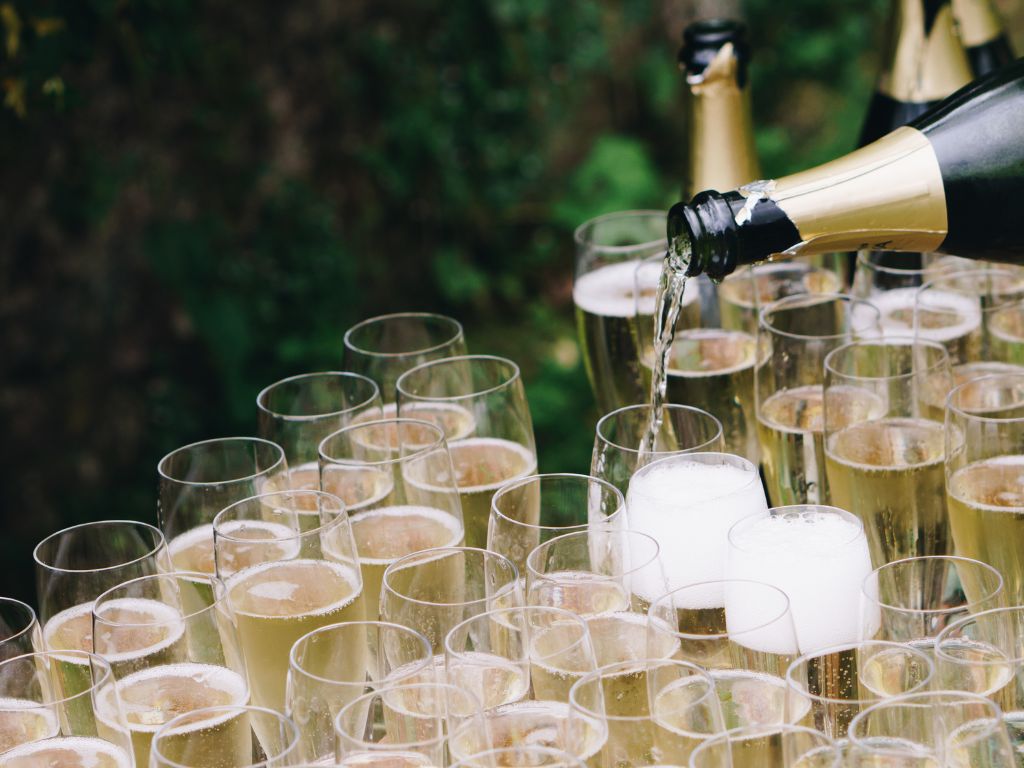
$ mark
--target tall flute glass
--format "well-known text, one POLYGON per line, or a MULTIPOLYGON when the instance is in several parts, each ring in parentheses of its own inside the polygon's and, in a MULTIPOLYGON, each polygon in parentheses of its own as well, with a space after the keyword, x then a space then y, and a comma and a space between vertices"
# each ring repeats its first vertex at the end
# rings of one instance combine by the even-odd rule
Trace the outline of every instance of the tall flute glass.
POLYGON ((414 417, 424 408, 444 408, 463 415, 458 418, 450 418, 444 426, 461 498, 466 546, 486 547, 491 497, 504 483, 535 473, 537 464, 536 449, 530 412, 518 366, 510 360, 493 356, 475 355, 427 363, 403 374, 397 382, 399 416, 414 417))
POLYGON ((42 637, 35 611, 27 604, 15 599, 0 597, 0 661, 17 656, 42 650, 42 637))
POLYGON ((288 478, 288 466, 283 449, 275 443, 259 438, 237 437, 202 441, 181 447, 163 457, 157 467, 159 479, 158 512, 159 524, 167 538, 170 556, 177 570, 214 574, 213 537, 212 523, 215 516, 227 506, 257 494, 281 488, 288 478))
POLYGON ((645 300, 653 307, 646 315, 652 314, 657 281, 638 294, 634 281, 637 268, 644 258, 665 252, 666 214, 660 210, 638 210, 610 213, 590 220, 579 226, 574 234, 576 249, 573 292, 577 330, 585 367, 601 414, 626 405, 644 401, 648 394, 641 377, 637 327, 637 299, 645 300))
POLYGON ((334 720, 343 707, 355 699, 388 683, 411 682, 428 682, 433 680, 433 656, 426 638, 409 628, 377 621, 355 621, 330 625, 315 630, 296 641, 290 652, 286 696, 286 713, 298 726, 301 742, 300 751, 302 759, 313 763, 332 757, 335 751, 334 720))
POLYGON ((713 414, 691 406, 668 403, 663 406, 661 428, 655 442, 655 449, 641 456, 639 448, 643 435, 650 422, 651 408, 649 404, 625 406, 603 416, 597 423, 591 466, 591 475, 609 482, 625 494, 632 476, 640 467, 655 460, 673 455, 698 452, 720 452, 725 450, 722 424, 713 414))
POLYGON ((290 719, 276 711, 252 705, 227 704, 192 711, 180 715, 161 726, 154 734, 149 766, 153 768, 277 768, 296 764, 298 760, 299 731, 290 719))
POLYGON ((850 343, 836 349, 825 358, 825 453, 831 503, 856 515, 863 521, 871 549, 872 561, 876 566, 905 557, 948 554, 952 551, 942 470, 944 454, 942 414, 930 406, 932 392, 948 392, 952 384, 948 355, 942 346, 934 342, 890 339, 850 343), (869 400, 876 405, 864 407, 869 400))
POLYGON ((1024 542, 1020 530, 1024 514, 1024 414, 1018 405, 1024 392, 1024 374, 1006 374, 987 377, 960 385, 949 396, 946 418, 946 484, 949 496, 950 523, 958 554, 983 561, 995 567, 1006 581, 1008 604, 1024 604, 1024 542))
POLYGON ((282 447, 290 469, 285 486, 281 480, 276 484, 281 487, 265 488, 265 492, 276 490, 320 489, 318 466, 318 446, 325 437, 359 419, 371 420, 382 418, 382 404, 379 389, 371 379, 348 372, 322 372, 293 376, 271 384, 257 395, 258 435, 282 447))
POLYGON ((395 383, 404 372, 424 363, 440 359, 465 355, 467 351, 462 325, 456 320, 440 314, 417 312, 405 312, 378 316, 361 321, 345 332, 342 360, 343 369, 368 377, 377 383, 385 406, 396 401, 395 383))
MULTIPOLYGON (((223 583, 208 574, 180 572, 136 578, 105 592, 94 601, 92 615, 95 652, 109 662, 113 670, 137 766, 147 764, 154 734, 162 724, 187 711, 225 704, 242 705, 249 701, 249 685, 223 583)), ((118 703, 109 696, 100 696, 96 713, 99 732, 117 729, 118 703)))
POLYGON ((564 473, 535 475, 506 483, 492 497, 487 543, 489 550, 505 555, 515 563, 521 574, 526 574, 526 559, 532 550, 553 537, 584 530, 593 525, 624 527, 625 501, 622 493, 606 481, 590 476, 564 473))
POLYGON ((226 583, 227 597, 249 673, 252 702, 283 713, 289 652, 295 641, 312 630, 337 622, 364 619, 363 591, 358 556, 345 506, 337 496, 317 491, 288 491, 261 495, 234 504, 218 514, 213 523, 217 575, 226 583))
MULTIPOLYGON (((764 355, 755 369, 756 408, 762 459, 768 495, 776 506, 806 503, 827 505, 829 497, 825 466, 824 441, 823 365, 826 354, 852 340, 875 337, 880 334, 878 310, 868 302, 837 294, 792 296, 764 306, 759 314, 758 341, 764 355)), ((859 402, 868 410, 877 402, 871 397, 858 397, 861 391, 851 388, 849 408, 854 408, 859 402)))
POLYGON ((92 601, 104 591, 127 580, 171 569, 164 536, 158 529, 148 524, 131 521, 100 521, 70 527, 51 535, 39 543, 35 549, 37 598, 43 627, 43 645, 48 650, 70 650, 93 651, 91 617, 92 601))
POLYGON ((381 581, 387 566, 404 556, 424 549, 462 545, 464 538, 463 516, 450 453, 442 430, 438 425, 411 419, 387 419, 351 425, 325 438, 319 447, 321 483, 324 489, 345 500, 361 565, 367 614, 372 620, 378 617, 381 581), (380 445, 378 438, 385 430, 396 437, 394 447, 380 445))

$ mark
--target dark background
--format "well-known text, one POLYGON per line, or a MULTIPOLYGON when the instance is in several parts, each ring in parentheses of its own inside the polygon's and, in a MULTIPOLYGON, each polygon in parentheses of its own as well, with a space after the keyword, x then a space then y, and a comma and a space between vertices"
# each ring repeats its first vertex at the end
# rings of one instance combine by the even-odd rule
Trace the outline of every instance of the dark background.
MULTIPOLYGON (((464 322, 471 351, 509 355, 523 367, 536 429, 542 471, 586 469, 596 417, 575 342, 571 307, 572 229, 590 216, 630 207, 666 207, 677 198, 685 149, 676 49, 683 24, 700 15, 738 12, 738 3, 685 0, 312 0, 287 3, 172 0, 0 1, 0 373, 4 531, 0 544, 0 594, 32 599, 31 548, 44 535, 68 524, 101 518, 155 519, 156 462, 167 451, 197 439, 255 432, 255 395, 262 386, 286 375, 339 367, 343 330, 362 317, 404 309, 443 311, 464 322)), ((758 146, 765 176, 775 176, 852 149, 875 74, 887 3, 882 0, 750 0, 742 4, 754 45, 753 87, 758 146)), ((1010 0, 1001 6, 1022 46, 1022 0, 1010 0)))

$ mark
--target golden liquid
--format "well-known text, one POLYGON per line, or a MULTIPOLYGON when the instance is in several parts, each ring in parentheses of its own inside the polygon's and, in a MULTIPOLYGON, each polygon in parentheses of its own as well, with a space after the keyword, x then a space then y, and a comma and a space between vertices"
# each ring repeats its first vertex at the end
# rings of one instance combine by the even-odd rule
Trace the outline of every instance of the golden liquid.
MULTIPOLYGON (((132 674, 117 682, 122 714, 127 724, 137 767, 147 765, 153 736, 161 726, 175 717, 202 708, 227 705, 243 705, 248 703, 248 690, 246 681, 238 674, 224 667, 186 662, 178 664, 161 665, 132 674)), ((112 688, 110 693, 101 699, 97 724, 100 735, 109 739, 118 730, 116 705, 112 701, 112 688)))
POLYGON ((956 471, 949 479, 949 517, 957 554, 987 563, 995 568, 1003 575, 1008 605, 1024 604, 1024 455, 991 458, 970 464, 956 471))
MULTIPOLYGON (((471 434, 475 426, 475 419, 470 411, 458 405, 447 403, 412 402, 404 404, 401 409, 401 418, 425 421, 439 426, 449 441, 463 438, 471 434)), ((381 424, 372 428, 361 430, 355 434, 359 445, 369 451, 387 450, 397 454, 401 446, 406 451, 431 445, 437 437, 435 431, 410 425, 403 425, 401 436, 395 424, 381 424)), ((382 412, 370 411, 353 420, 354 425, 383 419, 390 420, 400 417, 396 403, 389 403, 384 406, 382 412)), ((354 458, 375 458, 368 453, 365 457, 355 456, 354 458)))
POLYGON ((474 652, 465 652, 456 657, 450 656, 447 661, 447 682, 473 694, 485 709, 519 701, 527 694, 530 684, 528 670, 506 658, 492 653, 474 652))
MULTIPOLYGON (((804 272, 795 272, 789 264, 780 269, 767 265, 737 271, 725 279, 718 288, 719 305, 722 327, 731 330, 738 330, 755 333, 758 326, 757 313, 764 305, 785 297, 800 294, 833 293, 842 292, 841 280, 836 273, 822 269, 809 269, 804 272)), ((820 305, 811 304, 805 307, 800 319, 800 327, 788 329, 793 333, 804 335, 821 335, 841 333, 842 329, 836 326, 836 314, 833 305, 824 302, 820 305)))
POLYGON ((229 768, 251 765, 253 761, 253 742, 252 729, 248 714, 243 710, 236 714, 224 713, 212 719, 202 715, 186 716, 186 722, 175 727, 173 731, 164 731, 159 740, 159 758, 154 755, 153 764, 172 763, 193 768, 229 768))
POLYGON ((233 609, 240 642, 250 677, 252 700, 255 704, 283 712, 285 708, 285 685, 290 650, 295 641, 312 630, 341 621, 364 620, 364 608, 357 575, 344 565, 328 561, 300 559, 267 563, 240 571, 228 580, 228 598, 233 609))
POLYGON ((601 615, 630 609, 630 596, 620 581, 581 571, 558 571, 534 578, 529 588, 528 601, 530 605, 561 608, 583 616, 601 615))
POLYGON ((990 342, 989 356, 993 360, 1017 364, 1024 364, 1024 307, 1017 305, 998 309, 992 313, 989 320, 990 342))
MULTIPOLYGON (((124 750, 105 740, 97 738, 75 736, 52 738, 27 744, 0 756, 0 768, 131 768, 131 762, 124 750)), ((136 768, 146 768, 148 762, 136 763, 136 768)))
POLYGON ((389 564, 406 555, 429 548, 461 546, 463 538, 460 520, 445 511, 422 506, 390 506, 359 513, 350 518, 362 572, 364 599, 368 616, 379 615, 380 591, 384 572, 389 564))
POLYGON ((34 701, 8 698, 0 698, 0 752, 5 752, 19 745, 57 735, 59 731, 59 725, 52 710, 34 701))
POLYGON ((536 456, 532 451, 514 442, 496 438, 469 438, 448 443, 450 450, 462 507, 466 546, 486 549, 488 524, 492 497, 497 490, 508 481, 532 474, 536 471, 536 456))
POLYGON ((827 442, 826 461, 832 504, 855 514, 862 520, 868 537, 874 567, 903 558, 926 555, 949 555, 952 549, 946 507, 943 459, 944 451, 944 432, 942 424, 928 420, 891 418, 852 425, 830 436, 827 442))
MULTIPOLYGON (((223 551, 230 556, 230 572, 271 560, 284 558, 296 550, 295 531, 287 526, 269 522, 239 521, 226 524, 221 530, 235 540, 247 540, 225 542, 223 551)), ((213 531, 212 525, 203 525, 189 530, 173 538, 167 546, 175 570, 196 572, 213 575, 216 571, 213 531)))
MULTIPOLYGON (((321 489, 321 473, 317 461, 292 468, 268 481, 262 489, 263 493, 306 490, 323 490, 339 497, 345 503, 346 509, 350 512, 384 497, 392 491, 392 480, 389 473, 378 468, 354 465, 328 465, 325 470, 323 487, 321 489)), ((295 497, 294 509, 306 512, 317 512, 319 503, 317 497, 302 495, 295 497)))
POLYGON ((332 761, 328 764, 343 766, 347 768, 431 768, 438 765, 438 761, 420 753, 395 750, 391 751, 359 752, 349 754, 336 762, 332 761))

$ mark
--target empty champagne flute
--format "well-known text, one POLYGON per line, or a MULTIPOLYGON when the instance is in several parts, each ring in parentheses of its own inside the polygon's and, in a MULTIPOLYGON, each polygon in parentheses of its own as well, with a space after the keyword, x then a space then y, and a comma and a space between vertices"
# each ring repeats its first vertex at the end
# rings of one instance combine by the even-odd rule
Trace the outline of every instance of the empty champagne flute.
POLYGON ((290 469, 286 479, 282 478, 261 491, 310 489, 319 490, 318 446, 324 438, 358 419, 382 419, 382 400, 376 383, 367 377, 352 373, 334 371, 297 375, 276 382, 263 389, 257 396, 259 436, 281 446, 290 469))
POLYGON ((689 764, 690 768, 720 768, 724 766, 773 766, 779 768, 839 768, 843 763, 841 747, 822 733, 806 727, 791 725, 754 725, 733 729, 706 740, 693 751, 689 764))
MULTIPOLYGON (((196 572, 177 572, 133 579, 100 595, 93 604, 92 619, 95 652, 110 664, 116 680, 125 726, 130 738, 136 765, 147 765, 154 733, 165 723, 188 711, 223 705, 245 705, 249 699, 249 685, 223 583, 213 576, 196 572)), ((96 713, 99 730, 115 729, 119 717, 118 702, 109 694, 98 699, 96 713)))
POLYGON ((377 618, 379 611, 381 579, 388 565, 406 555, 429 548, 460 546, 464 540, 462 510, 450 453, 442 430, 438 425, 411 419, 388 419, 354 424, 326 437, 319 446, 321 483, 325 490, 334 493, 345 501, 361 565, 367 616, 377 618), (396 438, 395 448, 378 446, 382 430, 391 432, 396 438))
POLYGON ((0 661, 18 656, 43 650, 41 632, 35 611, 24 602, 11 598, 0 597, 0 661))
POLYGON ((425 409, 446 409, 466 415, 465 419, 448 418, 444 424, 462 504, 466 546, 486 547, 491 498, 505 482, 536 473, 537 459, 531 416, 518 366, 510 360, 494 356, 474 355, 434 361, 408 371, 399 378, 397 384, 399 416, 418 418, 425 409))
POLYGON ((150 768, 276 768, 295 764, 298 760, 298 729, 292 721, 279 712, 261 707, 249 705, 228 704, 191 711, 180 715, 162 725, 154 734, 149 764, 150 768))
POLYGON ((663 405, 661 427, 655 443, 655 450, 641 455, 639 448, 642 437, 650 422, 651 408, 650 404, 628 405, 606 414, 597 423, 591 466, 591 475, 608 482, 625 494, 632 476, 643 465, 671 455, 699 452, 719 452, 725 449, 722 424, 714 415, 693 406, 670 403, 663 405))
POLYGON ((260 495, 229 506, 216 516, 213 525, 217 575, 225 582, 228 600, 249 674, 252 702, 282 713, 285 708, 285 688, 290 647, 300 638, 314 629, 338 622, 364 619, 362 580, 351 525, 340 498, 320 491, 287 491, 260 495))
MULTIPOLYGON (((376 382, 385 406, 396 402, 395 382, 404 372, 429 361, 467 355, 466 344, 461 324, 452 318, 437 314, 417 312, 405 312, 379 316, 360 321, 345 332, 342 365, 344 369, 367 377, 376 382)), ((395 413, 385 412, 386 417, 395 413)))
POLYGON ((236 437, 202 441, 181 447, 163 457, 157 467, 159 479, 158 512, 159 524, 167 539, 170 556, 176 570, 214 573, 213 534, 212 525, 214 517, 227 506, 258 494, 280 489, 288 477, 288 466, 283 449, 276 444, 260 438, 236 437))

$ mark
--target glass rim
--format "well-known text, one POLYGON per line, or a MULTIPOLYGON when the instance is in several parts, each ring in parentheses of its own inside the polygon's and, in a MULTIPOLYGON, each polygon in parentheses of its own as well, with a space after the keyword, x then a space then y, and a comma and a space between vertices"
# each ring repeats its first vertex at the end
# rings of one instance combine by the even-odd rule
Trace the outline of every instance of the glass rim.
POLYGON ((741 518, 731 525, 727 533, 727 539, 728 545, 740 551, 761 553, 774 550, 772 546, 761 548, 737 543, 734 536, 738 531, 753 524, 758 520, 777 516, 777 513, 787 514, 791 512, 815 511, 837 516, 844 520, 855 524, 856 530, 849 539, 835 545, 835 549, 849 546, 866 534, 863 523, 859 517, 848 511, 831 505, 804 503, 771 507, 764 513, 756 512, 741 518))
POLYGON ((519 366, 514 361, 500 356, 481 354, 468 354, 459 356, 441 358, 422 363, 402 373, 395 381, 396 400, 399 404, 398 411, 400 416, 402 397, 411 402, 455 402, 485 396, 509 388, 522 379, 519 366), (464 362, 479 362, 495 362, 508 368, 510 373, 501 383, 468 393, 456 395, 436 396, 416 395, 403 390, 403 380, 432 367, 464 362))
MULTIPOLYGON (((432 681, 430 682, 397 682, 360 695, 342 707, 332 719, 335 736, 340 740, 345 739, 367 751, 404 751, 410 748, 424 747, 446 743, 448 736, 445 728, 441 728, 437 737, 416 741, 388 742, 373 742, 351 735, 340 726, 342 719, 347 713, 366 702, 372 703, 378 696, 382 699, 387 692, 398 690, 421 689, 443 690, 448 694, 455 693, 470 703, 476 712, 481 712, 479 700, 470 691, 447 682, 432 681)), ((448 720, 444 714, 425 714, 414 716, 442 720, 448 720)), ((448 704, 447 696, 443 710, 447 712, 448 704)), ((472 711, 468 717, 472 717, 472 711)))
MULTIPOLYGON (((665 458, 687 453, 706 452, 700 450, 724 438, 724 429, 720 420, 712 414, 695 406, 672 403, 664 403, 663 408, 672 411, 687 411, 708 418, 717 428, 716 435, 694 448, 681 451, 652 451, 649 455, 665 458)), ((633 404, 620 407, 601 416, 597 422, 595 429, 596 440, 625 453, 640 455, 639 447, 631 448, 611 440, 602 433, 603 426, 628 411, 652 409, 649 404, 633 404)))
POLYGON ((956 563, 965 563, 972 567, 980 567, 979 571, 994 574, 997 580, 997 586, 996 590, 984 596, 978 602, 990 600, 1002 592, 1005 586, 1005 580, 1001 573, 994 567, 981 561, 957 555, 922 555, 897 560, 886 563, 873 570, 861 583, 861 598, 866 599, 880 608, 889 611, 910 615, 942 615, 963 611, 966 606, 958 606, 947 608, 926 609, 920 608, 907 608, 883 602, 880 592, 878 598, 873 598, 868 591, 868 587, 873 584, 877 585, 880 571, 909 563, 917 563, 927 561, 952 561, 956 563))
POLYGON ((929 686, 935 674, 935 664, 929 656, 918 648, 905 643, 879 640, 860 640, 828 646, 802 654, 788 665, 785 675, 787 686, 796 691, 797 695, 803 696, 813 701, 834 704, 845 704, 871 702, 891 697, 878 697, 874 699, 857 699, 839 698, 812 693, 793 677, 793 673, 800 667, 809 665, 813 660, 836 653, 853 650, 859 651, 863 648, 879 648, 887 650, 904 652, 924 662, 928 674, 910 689, 897 695, 915 693, 929 686))
MULTIPOLYGON (((539 544, 529 552, 525 561, 527 581, 540 582, 557 582, 555 575, 565 571, 541 572, 536 571, 533 564, 535 555, 545 548, 572 538, 581 538, 589 535, 593 532, 598 534, 631 537, 649 541, 654 547, 653 555, 636 566, 631 563, 631 567, 620 574, 611 575, 588 573, 588 577, 596 577, 602 581, 612 580, 627 577, 649 567, 655 563, 660 563, 660 543, 652 536, 642 531, 630 529, 604 528, 604 524, 599 524, 595 526, 589 526, 583 530, 571 531, 549 539, 539 544)), ((632 558, 632 546, 629 550, 632 558)))
POLYGON ((388 564, 381 578, 381 592, 382 600, 385 591, 406 602, 418 605, 443 607, 462 606, 469 606, 490 601, 509 587, 514 589, 520 578, 518 569, 513 561, 505 555, 484 548, 451 546, 445 547, 431 548, 408 554, 388 564), (510 571, 512 577, 507 584, 501 586, 494 595, 486 595, 477 599, 452 603, 442 603, 422 600, 405 595, 394 588, 389 582, 389 577, 396 571, 400 569, 395 566, 413 567, 442 556, 447 557, 456 553, 472 553, 482 555, 484 560, 490 559, 495 560, 504 568, 510 571))
POLYGON ((109 520, 91 521, 70 526, 50 534, 37 543, 33 551, 33 559, 38 566, 52 572, 81 574, 88 573, 98 573, 122 568, 136 564, 159 555, 161 551, 166 551, 166 541, 164 535, 160 529, 150 524, 139 521, 123 520, 109 520), (64 568, 45 562, 41 558, 40 550, 50 542, 70 532, 85 528, 97 528, 110 525, 133 526, 155 535, 155 543, 149 551, 137 557, 113 565, 91 568, 64 568))
POLYGON ((363 319, 347 329, 343 337, 343 345, 348 349, 363 356, 395 359, 434 352, 449 346, 464 338, 464 330, 462 324, 454 318, 439 313, 425 312, 398 312, 385 314, 363 319), (370 350, 360 347, 352 340, 352 336, 372 324, 376 324, 397 319, 427 319, 445 324, 454 329, 454 333, 449 339, 434 345, 401 352, 385 352, 370 350))
MULTIPOLYGON (((213 610, 224 603, 226 596, 224 581, 214 574, 185 570, 156 573, 130 579, 104 591, 93 600, 91 613, 93 626, 98 622, 111 627, 153 627, 180 624, 213 610), (97 607, 101 607, 100 602, 121 599, 135 599, 150 600, 154 598, 112 597, 111 593, 141 582, 162 581, 166 579, 208 582, 212 587, 213 602, 189 613, 182 612, 173 619, 161 621, 127 622, 109 620, 97 614, 97 607), (220 593, 217 586, 220 585, 220 593)), ((162 604, 167 605, 163 600, 154 600, 162 604)))
POLYGON ((573 234, 574 244, 578 247, 584 247, 592 251, 611 255, 627 253, 647 247, 653 247, 662 242, 667 242, 667 236, 626 246, 609 246, 593 243, 585 237, 585 230, 590 227, 616 219, 629 219, 645 217, 651 218, 662 217, 667 228, 667 212, 659 209, 631 209, 627 210, 609 212, 591 218, 576 227, 573 234))
POLYGON ((510 517, 497 507, 497 501, 500 497, 524 486, 549 480, 586 480, 600 485, 603 490, 612 490, 620 502, 616 509, 602 520, 600 524, 608 523, 625 514, 625 496, 620 490, 606 480, 590 475, 575 473, 538 473, 511 480, 500 486, 491 497, 490 512, 501 520, 528 530, 547 531, 560 531, 570 533, 585 529, 592 524, 588 522, 566 526, 548 526, 521 522, 510 517))
MULTIPOLYGON (((941 283, 985 276, 1001 276, 1021 278, 1022 283, 1019 293, 1021 297, 1005 304, 1001 304, 991 307, 979 307, 981 313, 991 312, 1007 306, 1018 304, 1024 299, 1024 272, 1015 272, 1010 265, 993 265, 970 269, 961 269, 939 274, 916 288, 915 309, 917 305, 917 297, 924 294, 927 290, 936 288, 941 283)), ((979 298, 986 295, 990 295, 990 292, 977 292, 953 287, 946 290, 965 295, 979 298)))
MULTIPOLYGON (((559 759, 540 763, 529 763, 529 765, 535 765, 539 768, 585 768, 586 764, 582 759, 570 753, 556 747, 545 746, 538 744, 525 744, 520 746, 492 747, 473 754, 458 760, 452 760, 449 768, 482 768, 480 761, 500 755, 510 755, 533 754, 554 757, 559 759)), ((489 762, 484 764, 488 766, 494 764, 489 762)), ((497 765, 506 764, 497 761, 497 765)))
POLYGON ((443 449, 448 452, 447 439, 444 431, 438 424, 420 419, 395 416, 350 424, 325 436, 317 446, 318 461, 332 465, 359 466, 382 466, 398 464, 426 453, 443 449), (416 448, 412 453, 391 457, 391 446, 380 446, 382 452, 387 451, 389 458, 378 459, 335 458, 326 454, 324 447, 327 442, 336 439, 340 434, 383 425, 399 423, 429 428, 438 438, 431 444, 416 448))
POLYGON ((277 419, 285 421, 308 422, 346 414, 372 404, 374 400, 380 397, 379 387, 375 381, 361 374, 351 372, 330 370, 326 371, 305 373, 284 378, 267 385, 258 394, 256 400, 257 408, 264 413, 277 419), (342 378, 356 380, 371 386, 370 396, 361 402, 343 409, 314 414, 292 414, 276 411, 268 406, 266 402, 272 391, 280 386, 317 379, 333 379, 342 378))
POLYGON ((422 645, 425 655, 421 662, 410 662, 410 675, 421 672, 434 661, 430 644, 426 637, 419 632, 409 627, 395 623, 376 620, 360 620, 334 623, 317 628, 299 637, 292 646, 289 652, 289 672, 296 672, 311 680, 331 685, 356 685, 365 689, 367 685, 366 680, 351 683, 324 677, 311 673, 302 666, 297 658, 297 652, 317 635, 332 633, 347 627, 375 627, 379 633, 380 629, 394 630, 407 635, 422 645))
POLYGON ((790 597, 782 590, 769 583, 748 579, 725 579, 709 580, 687 584, 671 590, 653 600, 647 612, 648 619, 657 619, 668 627, 667 631, 675 637, 690 640, 715 639, 727 639, 744 635, 767 628, 781 620, 792 611, 790 597), (771 591, 782 600, 782 612, 757 625, 740 629, 714 633, 703 633, 683 632, 661 620, 655 609, 665 606, 667 601, 671 608, 676 611, 675 596, 680 592, 718 585, 724 587, 730 584, 756 585, 759 589, 771 591))
POLYGON ((1017 380, 1024 386, 1024 370, 1020 371, 1007 371, 990 373, 963 381, 952 388, 946 398, 945 405, 947 411, 955 414, 960 418, 982 423, 1014 425, 1012 424, 1024 424, 1024 417, 1009 417, 985 416, 954 404, 954 396, 971 386, 993 382, 997 380, 1017 380))
MULTIPOLYGON (((223 539, 236 543, 251 544, 260 540, 234 538, 230 533, 225 534, 218 531, 218 525, 237 520, 241 522, 257 522, 246 518, 237 518, 230 520, 220 520, 225 514, 258 501, 263 506, 262 500, 272 497, 286 496, 291 497, 313 496, 337 501, 338 508, 336 516, 314 528, 298 531, 292 536, 275 537, 269 541, 288 541, 299 540, 326 532, 343 523, 348 524, 347 507, 340 497, 325 491, 309 489, 275 491, 259 494, 234 502, 217 513, 212 523, 214 537, 223 539)), ((311 511, 290 510, 297 515, 309 515, 318 514, 311 511)))
POLYGON ((798 294, 783 297, 762 306, 758 312, 758 329, 764 329, 772 336, 794 340, 825 341, 848 338, 854 333, 853 329, 845 333, 815 335, 794 333, 780 330, 767 319, 769 314, 783 310, 787 311, 796 310, 817 304, 832 303, 841 303, 850 307, 852 312, 854 307, 863 306, 874 312, 874 320, 876 324, 881 320, 881 313, 877 306, 868 299, 853 296, 849 294, 834 292, 798 294))
MULTIPOLYGON (((867 249, 862 249, 857 251, 856 267, 863 265, 868 269, 877 273, 890 274, 894 276, 905 276, 924 275, 927 271, 926 267, 911 269, 905 269, 897 267, 891 267, 878 264, 872 261, 872 255, 880 252, 867 249)), ((915 288, 920 286, 909 286, 915 288)))
POLYGON ((280 753, 273 756, 266 756, 266 760, 250 763, 236 768, 255 768, 259 766, 265 766, 285 758, 298 748, 300 737, 299 729, 292 719, 273 709, 250 704, 229 704, 201 708, 182 713, 164 723, 153 733, 150 753, 158 759, 158 765, 174 766, 172 768, 193 768, 187 764, 180 763, 163 755, 158 746, 160 738, 173 733, 174 729, 183 725, 191 724, 197 714, 210 714, 214 716, 195 721, 201 723, 216 719, 216 715, 236 712, 255 713, 269 716, 290 731, 286 746, 280 753))
POLYGON ((835 759, 831 764, 830 768, 837 768, 841 765, 842 753, 841 745, 820 730, 800 725, 782 723, 776 724, 764 723, 739 726, 713 734, 696 746, 691 754, 690 765, 695 765, 697 756, 718 746, 774 734, 803 734, 823 743, 813 749, 827 748, 835 753, 835 759))
POLYGON ((709 671, 692 662, 681 659, 658 657, 643 657, 636 659, 623 660, 602 665, 580 677, 570 688, 568 702, 570 707, 579 710, 592 719, 623 722, 652 721, 655 713, 649 712, 645 715, 612 715, 605 712, 596 712, 578 701, 578 695, 584 686, 594 684, 596 680, 601 691, 603 704, 604 694, 600 681, 615 673, 634 671, 640 667, 648 676, 648 686, 650 686, 650 669, 661 666, 678 668, 683 667, 689 670, 693 676, 704 679, 708 687, 697 699, 687 702, 688 706, 695 706, 712 697, 717 701, 718 694, 715 682, 709 671))
POLYGON ((826 379, 830 375, 846 381, 865 382, 898 381, 906 380, 932 372, 945 366, 952 368, 947 349, 940 342, 911 336, 901 336, 893 335, 879 338, 864 339, 849 342, 832 350, 826 355, 823 364, 826 379), (882 376, 868 376, 843 373, 834 367, 833 360, 854 347, 870 347, 924 347, 941 352, 940 359, 927 365, 921 370, 914 370, 904 373, 882 376))
POLYGON ((942 651, 942 641, 949 640, 953 632, 984 617, 988 617, 997 614, 1011 615, 1016 613, 1024 615, 1024 606, 1009 606, 1007 607, 997 607, 974 613, 970 613, 948 625, 934 638, 934 651, 937 657, 948 663, 960 666, 975 666, 986 667, 1009 664, 1019 665, 1024 662, 1024 653, 1013 657, 987 661, 965 661, 942 651))
POLYGON ((15 598, 7 597, 0 597, 0 613, 5 605, 9 605, 20 611, 26 612, 28 622, 20 629, 5 637, 0 637, 0 645, 17 639, 27 634, 32 632, 34 627, 39 627, 38 617, 34 609, 27 603, 15 598))
POLYGON ((219 486, 248 481, 266 475, 281 468, 286 462, 284 450, 278 444, 260 437, 238 436, 206 439, 181 446, 164 455, 157 464, 158 475, 163 479, 180 485, 193 486, 219 486), (227 444, 232 443, 244 443, 264 445, 270 446, 271 451, 276 451, 277 457, 267 468, 249 474, 217 481, 198 481, 174 477, 165 470, 165 463, 178 454, 215 443, 227 444))
POLYGON ((85 689, 68 695, 41 702, 41 706, 50 707, 59 706, 85 696, 90 696, 108 683, 116 683, 110 662, 100 655, 86 651, 74 649, 64 650, 42 650, 19 655, 0 661, 0 679, 8 665, 31 663, 35 674, 43 676, 49 684, 50 665, 54 663, 67 662, 69 658, 83 660, 89 669, 91 682, 85 689))
MULTIPOLYGON (((744 484, 733 489, 727 494, 715 498, 725 498, 739 493, 746 490, 755 483, 761 484, 760 476, 757 466, 744 457, 723 451, 697 451, 688 453, 671 454, 657 459, 637 469, 629 481, 632 486, 632 479, 644 473, 650 472, 651 468, 679 461, 687 461, 699 464, 712 464, 712 462, 701 461, 699 457, 728 457, 727 461, 716 462, 715 464, 727 464, 738 467, 751 475, 749 480, 744 484)), ((638 491, 633 491, 631 487, 627 495, 627 499, 632 496, 661 501, 664 497, 638 491)))
MULTIPOLYGON (((589 626, 580 614, 555 606, 522 605, 496 608, 477 614, 461 621, 450 629, 443 640, 443 646, 446 659, 448 655, 461 658, 472 652, 452 648, 450 642, 456 632, 479 620, 492 620, 501 615, 520 614, 526 617, 533 613, 551 614, 583 629, 582 634, 567 646, 551 654, 540 656, 541 659, 547 659, 555 655, 560 654, 590 641, 589 626)), ((518 631, 523 634, 531 641, 526 654, 528 662, 532 663, 532 624, 526 619, 521 627, 512 627, 513 631, 518 631)))

